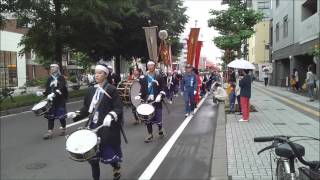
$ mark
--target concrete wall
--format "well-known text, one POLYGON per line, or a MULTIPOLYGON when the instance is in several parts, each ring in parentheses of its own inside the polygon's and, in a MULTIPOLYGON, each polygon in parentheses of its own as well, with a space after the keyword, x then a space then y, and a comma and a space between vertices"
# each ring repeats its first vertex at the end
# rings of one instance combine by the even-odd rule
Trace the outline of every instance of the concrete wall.
POLYGON ((294 2, 292 1, 298 1, 296 0, 279 0, 279 5, 277 8, 276 5, 275 0, 272 2, 272 6, 273 26, 273 51, 276 51, 283 48, 293 44, 294 42, 294 33, 293 31, 294 27, 294 22, 293 9, 294 2), (283 18, 288 15, 288 36, 284 38, 283 35, 283 18), (276 41, 276 24, 279 23, 279 41, 276 41))
MULTIPOLYGON (((308 54, 313 46, 319 43, 320 27, 319 23, 320 15, 320 0, 314 0, 317 1, 317 12, 314 14, 306 18, 304 17, 303 8, 303 4, 308 0, 295 0, 285 1, 279 0, 280 4, 277 8, 274 0, 272 4, 273 28, 273 67, 277 70, 273 75, 274 82, 271 82, 276 85, 279 85, 278 79, 283 79, 285 74, 289 71, 289 77, 292 72, 293 68, 298 68, 299 72, 300 80, 304 81, 308 65, 312 65, 316 67, 316 65, 313 60, 313 57, 308 54), (283 35, 283 18, 288 14, 288 37, 284 38, 283 35), (276 25, 279 21, 280 27, 280 37, 278 43, 276 40, 276 25), (283 66, 290 66, 288 68, 283 66)), ((317 73, 318 78, 320 75, 320 71, 318 68, 313 68, 318 70, 314 73, 317 73)))
POLYGON ((18 87, 24 86, 24 85, 26 82, 26 60, 24 55, 22 56, 18 56, 19 52, 22 48, 23 47, 19 47, 18 44, 20 41, 23 35, 18 33, 4 31, 0 31, 0 50, 4 51, 8 51, 17 52, 17 73, 18 83, 18 87))
POLYGON ((295 21, 294 27, 295 31, 294 32, 294 42, 297 43, 302 44, 315 39, 319 38, 320 26, 320 0, 316 0, 318 5, 317 9, 317 13, 316 13, 304 20, 302 20, 302 5, 308 0, 295 0, 294 11, 295 16, 294 23, 295 21))

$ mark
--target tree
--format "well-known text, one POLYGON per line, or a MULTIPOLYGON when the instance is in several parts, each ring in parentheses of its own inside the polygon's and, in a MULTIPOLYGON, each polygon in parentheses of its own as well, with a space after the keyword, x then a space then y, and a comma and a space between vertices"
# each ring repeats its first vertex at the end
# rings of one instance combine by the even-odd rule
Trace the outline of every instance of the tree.
POLYGON ((73 57, 75 58, 76 62, 77 65, 81 67, 86 71, 90 71, 92 64, 93 66, 93 61, 91 61, 91 59, 85 54, 80 52, 76 52, 72 54, 74 55, 73 57))
POLYGON ((254 32, 253 26, 263 19, 263 14, 247 8, 245 3, 238 0, 230 0, 229 7, 227 10, 210 10, 211 15, 213 15, 213 18, 209 19, 208 22, 209 27, 214 27, 222 35, 214 38, 214 42, 217 47, 221 49, 225 50, 225 53, 230 53, 230 51, 236 51, 239 59, 242 55, 241 50, 241 46, 246 39, 251 37, 254 32))
POLYGON ((185 14, 186 8, 182 6, 182 0, 84 0, 2 0, 7 4, 14 5, 6 8, 6 12, 13 12, 20 22, 32 25, 20 44, 24 47, 22 53, 34 50, 36 54, 50 61, 58 61, 61 65, 62 53, 70 51, 83 53, 88 57, 88 61, 97 61, 101 59, 107 60, 115 56, 117 66, 115 71, 119 72, 120 66, 120 56, 129 59, 133 56, 140 57, 147 57, 147 50, 145 36, 142 27, 148 25, 148 20, 151 20, 152 25, 156 25, 161 29, 166 29, 169 33, 172 44, 173 54, 177 54, 181 47, 178 36, 183 32, 187 17, 185 14))
POLYGON ((173 47, 172 49, 174 54, 178 54, 179 50, 183 47, 180 45, 179 47, 179 35, 183 32, 185 23, 187 22, 188 18, 185 14, 186 8, 182 6, 182 0, 134 0, 130 1, 130 5, 122 9, 122 15, 120 21, 122 28, 120 29, 114 29, 114 33, 115 41, 117 42, 112 51, 111 54, 116 57, 116 69, 119 69, 120 56, 126 59, 131 59, 132 56, 137 57, 141 57, 142 60, 147 59, 148 55, 147 47, 146 42, 145 35, 142 27, 149 26, 148 21, 149 19, 151 21, 151 25, 155 25, 158 26, 158 29, 165 29, 168 31, 173 47))
POLYGON ((114 18, 113 14, 118 14, 115 12, 119 11, 118 7, 126 1, 108 0, 88 0, 84 1, 80 0, 43 0, 39 1, 35 0, 4 0, 5 4, 13 4, 14 9, 7 7, 6 11, 11 12, 22 22, 25 24, 30 24, 31 26, 29 30, 20 43, 24 47, 21 53, 27 52, 33 50, 42 57, 61 64, 62 58, 62 54, 69 49, 74 49, 88 53, 88 51, 95 50, 95 47, 100 47, 97 49, 102 49, 102 44, 107 44, 100 42, 105 39, 101 37, 109 37, 111 29, 118 26, 116 24, 113 20, 114 18), (93 49, 88 50, 83 46, 86 46, 93 49))

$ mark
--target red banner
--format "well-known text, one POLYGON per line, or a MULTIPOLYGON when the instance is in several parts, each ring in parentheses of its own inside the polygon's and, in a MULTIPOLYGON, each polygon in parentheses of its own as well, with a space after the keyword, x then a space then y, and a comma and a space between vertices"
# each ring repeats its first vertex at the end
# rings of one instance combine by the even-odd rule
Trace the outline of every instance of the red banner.
POLYGON ((199 34, 200 28, 191 28, 188 41, 187 45, 188 45, 187 61, 187 65, 188 64, 194 65, 193 64, 195 58, 196 44, 197 43, 199 34))
POLYGON ((194 66, 197 70, 199 65, 200 56, 202 45, 202 41, 197 41, 196 45, 195 60, 195 66, 194 66))

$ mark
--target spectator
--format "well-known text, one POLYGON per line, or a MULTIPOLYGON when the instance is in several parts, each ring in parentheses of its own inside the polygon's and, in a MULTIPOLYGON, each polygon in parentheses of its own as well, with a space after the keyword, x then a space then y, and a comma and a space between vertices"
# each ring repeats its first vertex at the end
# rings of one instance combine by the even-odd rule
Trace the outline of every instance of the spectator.
POLYGON ((232 83, 231 86, 231 91, 229 97, 230 111, 232 113, 236 112, 235 111, 235 107, 234 109, 235 105, 236 98, 235 87, 236 87, 234 83, 232 83))
POLYGON ((294 74, 292 74, 291 77, 290 83, 292 90, 296 90, 296 80, 294 74))
POLYGON ((214 93, 213 101, 215 102, 219 101, 217 102, 223 102, 227 99, 227 95, 228 96, 226 91, 222 88, 220 83, 216 82, 215 82, 213 86, 214 86, 213 88, 214 90, 213 95, 214 93))
POLYGON ((241 72, 240 74, 239 72, 240 71, 236 72, 236 86, 235 90, 236 94, 236 98, 238 106, 239 114, 237 115, 242 115, 241 107, 240 98, 240 92, 241 90, 239 84, 240 79, 244 78, 243 77, 241 72))
POLYGON ((248 122, 249 120, 250 105, 249 100, 251 97, 251 78, 249 74, 249 70, 246 69, 242 71, 244 72, 244 78, 239 81, 239 85, 241 89, 240 94, 240 101, 242 113, 242 117, 244 117, 238 121, 241 122, 248 122))
POLYGON ((293 71, 293 72, 296 83, 295 86, 296 91, 299 91, 300 89, 299 77, 299 73, 297 69, 295 67, 293 71))
POLYGON ((308 71, 306 75, 306 80, 308 91, 308 95, 310 99, 309 101, 314 101, 314 89, 315 79, 314 75, 312 71, 312 65, 309 65, 308 67, 308 71))
POLYGON ((268 85, 269 76, 268 78, 268 72, 264 71, 263 74, 265 87, 269 86, 268 85))

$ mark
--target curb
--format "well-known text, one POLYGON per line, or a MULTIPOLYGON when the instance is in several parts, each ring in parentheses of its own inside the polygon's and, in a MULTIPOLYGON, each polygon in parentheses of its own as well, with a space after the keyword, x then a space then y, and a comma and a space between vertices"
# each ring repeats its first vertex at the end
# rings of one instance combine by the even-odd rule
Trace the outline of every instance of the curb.
POLYGON ((227 156, 227 146, 226 141, 227 143, 226 136, 226 122, 225 105, 224 103, 220 103, 216 105, 218 106, 216 128, 215 133, 213 153, 212 158, 212 164, 210 176, 209 180, 229 180, 227 169, 228 165, 227 164, 228 161, 227 156))
MULTIPOLYGON (((15 108, 10 109, 6 110, 0 111, 0 117, 8 115, 20 113, 25 112, 31 111, 31 110, 33 106, 34 105, 29 105, 31 106, 26 106, 15 108)), ((84 98, 82 97, 78 97, 70 99, 67 102, 67 104, 72 102, 81 100, 84 98)))

